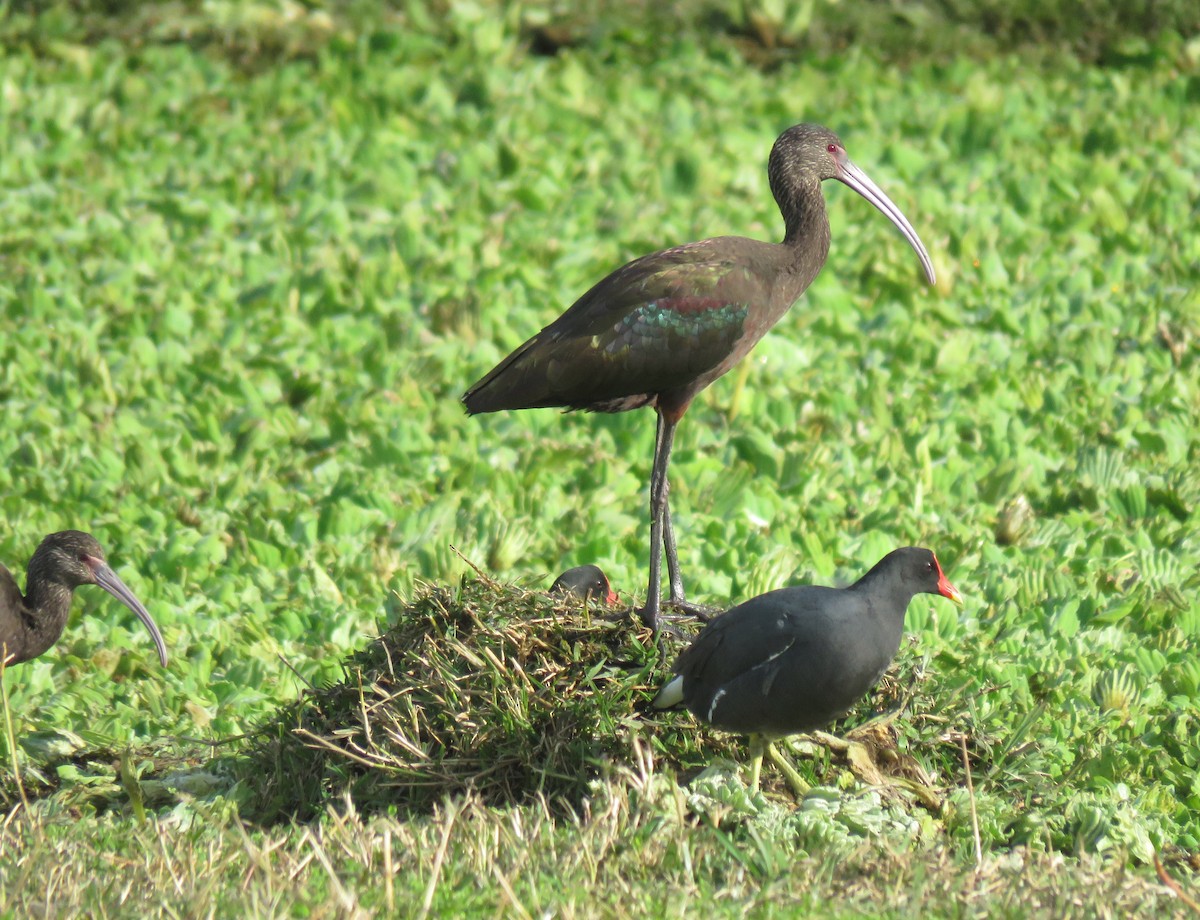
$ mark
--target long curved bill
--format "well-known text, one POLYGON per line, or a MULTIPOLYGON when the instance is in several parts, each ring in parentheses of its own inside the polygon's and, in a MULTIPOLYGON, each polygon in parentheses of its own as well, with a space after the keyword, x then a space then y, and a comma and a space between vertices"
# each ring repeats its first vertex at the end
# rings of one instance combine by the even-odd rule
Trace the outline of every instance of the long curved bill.
POLYGON ((130 608, 149 631, 156 647, 161 664, 165 668, 168 663, 167 649, 160 631, 147 610, 111 567, 105 563, 95 564, 96 560, 92 560, 92 570, 97 584, 130 608))
POLYGON ((846 158, 840 163, 841 171, 836 178, 851 188, 871 203, 891 220, 902 233, 919 257, 930 285, 936 284, 934 268, 930 258, 915 230, 900 210, 866 174, 846 158))

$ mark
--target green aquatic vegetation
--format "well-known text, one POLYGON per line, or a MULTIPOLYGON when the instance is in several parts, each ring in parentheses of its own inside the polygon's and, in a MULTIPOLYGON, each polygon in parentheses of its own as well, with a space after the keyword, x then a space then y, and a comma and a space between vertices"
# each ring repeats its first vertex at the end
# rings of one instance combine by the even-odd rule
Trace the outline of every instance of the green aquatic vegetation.
MULTIPOLYGON (((783 41, 764 63, 707 20, 654 36, 618 24, 541 54, 521 9, 455 2, 370 11, 262 2, 243 17, 229 4, 161 4, 103 29, 74 7, 4 13, 0 31, 0 560, 18 574, 44 533, 89 529, 162 628, 173 660, 164 674, 131 614, 84 591, 58 645, 2 677, 19 750, 3 742, 1 849, 0 904, 30 905, 31 882, 60 866, 59 911, 159 910, 201 897, 231 915, 366 910, 663 913, 662 891, 717 912, 823 910, 842 891, 847 913, 955 914, 975 909, 944 894, 961 890, 988 915, 1064 913, 1073 896, 1114 911, 1155 899, 1153 849, 1183 881, 1200 845, 1200 602, 1199 323, 1195 37, 1171 34, 1099 64, 1046 50, 886 58, 852 42, 810 55, 783 41), (799 758, 823 797, 795 812, 777 792, 746 802, 728 772, 686 784, 739 743, 674 716, 578 754, 501 802, 462 783, 429 796, 412 816, 340 761, 256 800, 240 772, 260 735, 325 692, 355 701, 354 661, 380 652, 375 637, 406 628, 426 590, 457 591, 477 565, 506 605, 575 563, 598 562, 631 605, 644 589, 650 427, 646 418, 531 411, 467 419, 457 401, 465 387, 622 261, 666 245, 723 233, 779 238, 764 162, 779 130, 801 120, 825 122, 911 219, 932 253, 940 282, 926 289, 903 240, 861 200, 830 186, 831 254, 821 277, 743 364, 698 397, 672 455, 672 501, 682 566, 694 599, 723 607, 789 582, 844 583, 896 544, 931 545, 968 602, 960 616, 917 601, 895 669, 840 729, 901 705, 893 746, 932 777, 942 812, 863 788, 836 758, 799 758), (146 869, 162 894, 105 889, 102 869, 137 852, 167 853, 146 869), (244 825, 264 803, 313 823, 244 825), (997 879, 1024 881, 1029 902, 989 901, 997 879), (985 867, 973 875, 976 826, 985 867)), ((644 672, 580 675, 613 691, 571 697, 576 716, 628 728, 663 665, 647 653, 644 672)))

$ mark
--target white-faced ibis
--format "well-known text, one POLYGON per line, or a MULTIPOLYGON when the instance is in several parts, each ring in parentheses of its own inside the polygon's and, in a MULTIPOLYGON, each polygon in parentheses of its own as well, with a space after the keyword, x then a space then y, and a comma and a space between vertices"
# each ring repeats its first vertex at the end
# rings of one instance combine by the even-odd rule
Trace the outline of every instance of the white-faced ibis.
POLYGON ((598 566, 589 564, 575 567, 563 572, 555 581, 549 590, 550 594, 577 598, 585 601, 595 597, 610 605, 616 604, 618 600, 616 592, 612 589, 607 577, 598 566))
POLYGON ((103 588, 131 609, 151 633, 163 668, 168 662, 166 646, 159 630, 147 610, 107 563, 101 545, 89 534, 78 531, 62 531, 45 537, 34 553, 27 568, 26 593, 22 594, 9 570, 0 564, 0 659, 6 659, 9 664, 17 664, 38 657, 58 640, 68 619, 74 588, 93 583, 103 588))
POLYGON ((717 728, 751 736, 753 756, 751 786, 756 789, 764 751, 785 774, 798 795, 806 791, 802 778, 775 750, 770 739, 815 730, 840 717, 880 679, 899 648, 906 610, 917 593, 938 594, 961 606, 961 595, 947 580, 932 550, 907 546, 889 553, 853 585, 840 589, 817 586, 786 587, 752 598, 711 621, 679 656, 673 668, 676 675, 658 694, 652 704, 661 710, 683 704, 699 719, 717 728))
POLYGON ((661 558, 665 547, 672 605, 687 610, 669 509, 668 467, 676 427, 695 395, 739 362, 803 293, 827 259, 831 235, 820 182, 833 178, 849 186, 882 211, 900 230, 919 256, 931 285, 935 279, 933 265, 914 229, 890 199, 849 159, 839 137, 821 126, 799 125, 786 130, 776 141, 768 162, 769 183, 786 225, 783 243, 775 244, 737 237, 717 237, 657 252, 626 264, 599 282, 554 322, 519 347, 461 398, 470 415, 508 409, 551 407, 612 413, 652 405, 658 420, 650 489, 651 545, 648 591, 642 619, 656 630, 660 606, 661 558))

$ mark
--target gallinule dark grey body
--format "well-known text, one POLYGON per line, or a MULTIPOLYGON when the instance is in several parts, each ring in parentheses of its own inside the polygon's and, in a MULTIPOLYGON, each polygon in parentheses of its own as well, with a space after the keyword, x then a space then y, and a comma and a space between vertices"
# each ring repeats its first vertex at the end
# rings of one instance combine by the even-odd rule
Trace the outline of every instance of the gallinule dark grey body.
POLYGON ((77 531, 63 531, 46 536, 32 556, 27 569, 26 590, 24 596, 7 568, 0 564, 0 659, 14 665, 38 657, 58 640, 68 619, 74 588, 95 583, 120 600, 133 611, 149 631, 155 644, 162 666, 166 667, 168 658, 164 640, 147 610, 107 563, 103 549, 91 535, 77 531))
POLYGON ((610 605, 616 604, 618 600, 617 594, 613 590, 605 574, 598 566, 589 564, 575 567, 563 572, 555 581, 549 590, 549 594, 559 594, 586 600, 595 597, 610 605))
MULTIPOLYGON (((907 606, 917 593, 939 594, 961 605, 961 595, 947 580, 933 551, 907 546, 891 552, 853 585, 840 589, 817 586, 786 587, 750 599, 711 621, 679 656, 674 666, 676 677, 663 687, 652 704, 660 710, 683 704, 698 718, 717 728, 753 737, 752 785, 756 786, 763 750, 788 773, 791 768, 782 764, 769 739, 818 729, 844 714, 879 680, 899 648, 907 606)), ((787 775, 794 788, 799 776, 787 775)))
POLYGON ((918 253, 930 284, 935 280, 933 265, 914 229, 887 196, 849 160, 839 137, 819 125, 799 125, 786 130, 775 142, 768 163, 769 184, 785 222, 784 242, 777 244, 737 237, 717 237, 657 252, 628 263, 599 282, 553 323, 515 350, 461 398, 470 415, 508 409, 551 407, 615 413, 649 405, 656 410, 658 421, 650 488, 651 542, 647 600, 640 614, 647 626, 658 629, 662 555, 665 549, 672 605, 687 610, 669 508, 668 470, 675 429, 695 395, 739 362, 805 291, 826 260, 830 244, 830 229, 820 183, 835 178, 854 189, 888 216, 918 253))

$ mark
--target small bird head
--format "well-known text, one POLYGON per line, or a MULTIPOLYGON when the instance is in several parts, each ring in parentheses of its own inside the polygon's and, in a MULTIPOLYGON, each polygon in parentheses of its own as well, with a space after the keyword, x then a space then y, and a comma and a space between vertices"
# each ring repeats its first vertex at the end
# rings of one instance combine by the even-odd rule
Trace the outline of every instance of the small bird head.
POLYGON ((551 587, 549 593, 578 598, 586 601, 594 597, 602 600, 610 606, 618 603, 618 596, 611 586, 606 576, 597 565, 584 565, 567 570, 558 577, 551 587))
POLYGON ((963 606, 962 596, 946 577, 935 554, 931 550, 917 547, 907 547, 894 551, 893 555, 902 555, 903 578, 915 589, 915 593, 925 593, 943 596, 958 606, 963 606))

